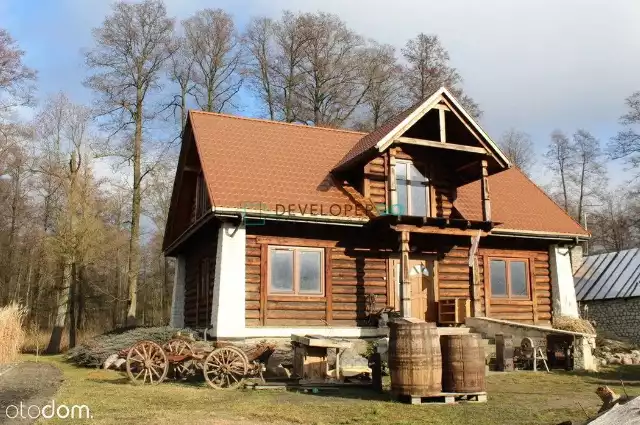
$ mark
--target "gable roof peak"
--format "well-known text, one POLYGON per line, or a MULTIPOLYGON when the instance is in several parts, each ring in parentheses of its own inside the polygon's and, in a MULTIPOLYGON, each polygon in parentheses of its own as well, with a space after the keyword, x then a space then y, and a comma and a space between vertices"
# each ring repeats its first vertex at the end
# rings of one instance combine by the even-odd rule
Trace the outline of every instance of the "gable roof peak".
POLYGON ((419 102, 390 119, 377 129, 366 135, 350 150, 334 168, 334 170, 344 169, 360 159, 367 153, 375 150, 381 152, 387 149, 399 135, 405 131, 443 100, 450 105, 462 119, 468 121, 468 127, 472 128, 478 138, 486 143, 502 168, 512 167, 510 161, 488 135, 456 99, 446 87, 442 86, 424 100, 419 102))

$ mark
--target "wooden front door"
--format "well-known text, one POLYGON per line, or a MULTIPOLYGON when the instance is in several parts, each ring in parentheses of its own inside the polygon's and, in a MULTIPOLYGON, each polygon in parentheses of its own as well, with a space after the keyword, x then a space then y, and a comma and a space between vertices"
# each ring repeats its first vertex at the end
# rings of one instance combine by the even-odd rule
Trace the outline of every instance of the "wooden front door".
POLYGON ((409 278, 411 285, 411 315, 416 318, 430 322, 437 322, 437 292, 436 281, 434 273, 434 261, 431 259, 409 259, 409 278))

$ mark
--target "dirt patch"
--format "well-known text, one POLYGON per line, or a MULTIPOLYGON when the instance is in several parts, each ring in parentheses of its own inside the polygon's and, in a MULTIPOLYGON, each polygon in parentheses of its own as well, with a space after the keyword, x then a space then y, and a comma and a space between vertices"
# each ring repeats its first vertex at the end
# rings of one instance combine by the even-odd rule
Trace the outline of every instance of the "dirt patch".
POLYGON ((46 403, 50 402, 63 380, 61 371, 53 365, 46 363, 25 362, 16 365, 0 376, 0 424, 27 424, 35 422, 37 413, 46 403), (28 410, 29 406, 39 406, 31 408, 31 419, 28 410), (19 411, 22 402, 22 412, 19 411))

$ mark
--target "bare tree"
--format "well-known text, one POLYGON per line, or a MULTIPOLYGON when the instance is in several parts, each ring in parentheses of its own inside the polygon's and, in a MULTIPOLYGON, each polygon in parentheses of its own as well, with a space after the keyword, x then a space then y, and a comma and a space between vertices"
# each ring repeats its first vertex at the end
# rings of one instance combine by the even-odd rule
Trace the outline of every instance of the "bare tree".
POLYGON ((301 82, 295 87, 296 119, 320 126, 344 126, 358 107, 371 87, 371 76, 364 73, 365 42, 362 38, 348 28, 344 22, 334 15, 323 13, 305 15, 304 29, 307 41, 303 49, 304 55, 299 67, 301 71, 301 82))
POLYGON ((146 101, 151 91, 158 89, 163 68, 173 49, 167 47, 172 43, 173 20, 168 18, 164 4, 158 0, 145 0, 140 3, 126 3, 122 1, 114 5, 112 14, 105 19, 101 27, 94 29, 93 33, 96 46, 86 55, 87 63, 94 73, 87 81, 87 85, 99 94, 102 114, 110 116, 117 132, 125 130, 125 138, 133 126, 133 135, 123 147, 121 154, 132 162, 133 170, 132 180, 133 188, 131 212, 131 227, 128 278, 129 305, 128 318, 129 324, 135 324, 137 303, 137 283, 140 264, 140 249, 139 244, 141 204, 141 184, 144 174, 142 170, 143 132, 147 121, 154 116, 146 106, 146 101))
POLYGON ((241 88, 242 82, 239 72, 241 68, 242 52, 238 35, 231 15, 220 9, 204 9, 183 22, 188 50, 194 62, 195 99, 199 107, 206 111, 220 112, 229 107, 234 97, 241 88))
POLYGON ((33 84, 36 77, 36 72, 22 63, 24 52, 18 48, 14 40, 6 30, 0 28, 0 116, 10 110, 17 106, 30 105, 33 100, 33 96, 35 88, 33 84))
POLYGON ((503 133, 498 143, 499 146, 503 152, 512 163, 526 174, 528 174, 535 163, 535 154, 533 142, 527 133, 519 131, 514 128, 511 128, 503 133))
POLYGON ((301 65, 304 60, 306 46, 313 34, 306 30, 308 15, 297 15, 285 10, 280 20, 274 24, 274 42, 277 50, 272 68, 274 74, 276 90, 275 101, 280 110, 280 119, 289 122, 299 121, 296 115, 296 94, 305 77, 301 65))
POLYGON ((554 176, 561 188, 563 209, 569 213, 569 176, 573 165, 574 157, 572 150, 571 143, 568 137, 559 130, 555 130, 551 135, 551 139, 545 157, 548 166, 554 174, 554 176))
POLYGON ((395 54, 395 50, 392 46, 373 43, 366 51, 364 71, 367 79, 371 81, 371 87, 365 94, 363 103, 365 108, 366 121, 359 127, 364 130, 372 131, 397 113, 404 107, 408 106, 403 101, 401 93, 401 67, 398 63, 395 54))
POLYGON ((307 44, 313 35, 306 29, 311 15, 295 14, 286 10, 278 21, 263 17, 256 17, 250 22, 244 35, 243 40, 247 54, 247 62, 244 70, 249 82, 249 87, 260 100, 270 119, 275 119, 288 122, 303 121, 300 109, 301 102, 298 97, 300 87, 304 80, 304 71, 301 66, 305 58, 307 44))
POLYGON ((5 287, 6 291, 0 299, 0 303, 6 303, 10 301, 18 301, 17 296, 19 292, 20 278, 19 273, 21 244, 24 239, 23 229, 31 218, 28 213, 29 207, 29 182, 32 175, 31 170, 31 153, 29 147, 32 135, 30 127, 21 125, 4 125, 0 134, 6 147, 3 158, 3 173, 9 176, 8 181, 0 180, 1 193, 0 216, 2 227, 5 231, 0 239, 0 261, 2 265, 0 273, 0 288, 5 287))
POLYGON ((574 157, 573 166, 568 176, 577 188, 577 216, 580 220, 583 215, 583 208, 587 199, 591 199, 601 193, 606 179, 606 174, 604 166, 602 162, 602 153, 600 147, 600 142, 586 130, 580 129, 574 134, 573 138, 572 149, 574 153, 574 157))
POLYGON ((194 56, 190 53, 185 37, 176 37, 173 44, 175 47, 175 53, 171 56, 168 74, 171 81, 178 85, 179 90, 179 94, 174 96, 173 104, 174 108, 179 110, 180 114, 180 131, 182 132, 186 123, 187 114, 188 110, 187 105, 188 96, 192 96, 195 88, 194 77, 194 56))
POLYGON ((273 69, 275 62, 274 29, 274 23, 272 19, 264 17, 259 17, 251 20, 243 37, 243 42, 248 54, 248 59, 244 72, 247 76, 250 88, 263 104, 267 110, 269 119, 275 120, 277 111, 275 87, 275 77, 273 69))
POLYGON ((589 215, 589 229, 593 235, 591 243, 593 250, 603 249, 606 252, 613 252, 635 247, 640 245, 640 241, 638 231, 638 221, 634 205, 632 200, 635 198, 634 194, 623 188, 599 194, 598 203, 602 206, 589 215))
POLYGON ((460 87, 463 81, 462 77, 455 68, 450 65, 450 56, 437 35, 428 35, 420 32, 415 38, 408 41, 402 50, 402 54, 407 63, 403 73, 403 79, 404 87, 412 104, 424 100, 442 86, 446 86, 458 99, 469 113, 475 117, 479 117, 482 112, 477 104, 470 97, 466 95, 460 87))
MULTIPOLYGON (((626 99, 626 104, 629 110, 620 119, 621 124, 625 125, 625 129, 619 132, 618 135, 611 140, 608 147, 608 153, 612 159, 618 159, 623 158, 627 159, 630 165, 636 169, 640 163, 640 132, 637 127, 640 125, 640 91, 634 93, 626 99)), ((635 174, 640 177, 640 173, 635 174)))

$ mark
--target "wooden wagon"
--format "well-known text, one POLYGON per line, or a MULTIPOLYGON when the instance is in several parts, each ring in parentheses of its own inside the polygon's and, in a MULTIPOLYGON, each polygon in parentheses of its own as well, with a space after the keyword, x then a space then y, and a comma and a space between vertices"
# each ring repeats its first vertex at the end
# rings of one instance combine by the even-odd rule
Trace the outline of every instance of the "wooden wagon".
POLYGON ((267 361, 275 349, 272 345, 260 344, 246 351, 232 345, 203 345, 199 343, 197 347, 188 340, 177 338, 169 341, 162 346, 153 341, 147 340, 139 341, 128 350, 126 361, 126 372, 133 384, 157 384, 163 381, 169 376, 175 379, 183 378, 195 374, 201 370, 206 382, 213 388, 236 388, 242 385, 246 378, 257 377, 264 383, 263 373, 267 361))

